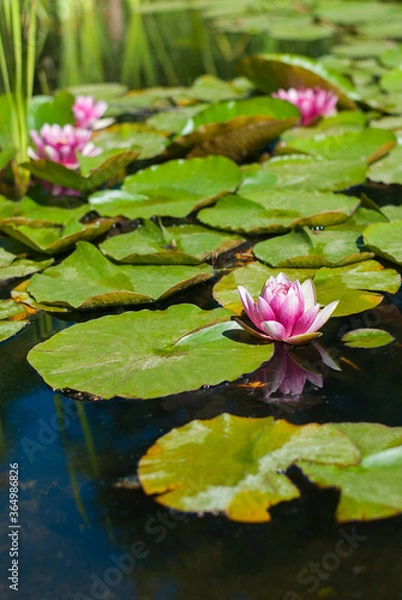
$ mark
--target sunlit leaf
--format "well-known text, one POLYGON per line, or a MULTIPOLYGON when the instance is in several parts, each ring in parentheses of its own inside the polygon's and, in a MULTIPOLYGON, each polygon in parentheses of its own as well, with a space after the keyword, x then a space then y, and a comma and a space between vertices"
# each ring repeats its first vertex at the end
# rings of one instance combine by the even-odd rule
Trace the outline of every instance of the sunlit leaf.
POLYGON ((153 398, 197 389, 203 385, 215 385, 226 380, 235 380, 244 373, 253 371, 272 356, 273 344, 256 344, 234 321, 229 321, 231 313, 222 309, 204 311, 193 305, 173 305, 165 311, 152 311, 128 312, 118 315, 104 317, 76 325, 64 330, 33 349, 27 359, 53 389, 71 388, 106 398, 117 396, 129 398, 153 398))
POLYGON ((384 330, 372 328, 363 328, 350 331, 343 335, 341 339, 342 342, 349 347, 356 348, 378 348, 392 343, 395 339, 391 334, 384 330))

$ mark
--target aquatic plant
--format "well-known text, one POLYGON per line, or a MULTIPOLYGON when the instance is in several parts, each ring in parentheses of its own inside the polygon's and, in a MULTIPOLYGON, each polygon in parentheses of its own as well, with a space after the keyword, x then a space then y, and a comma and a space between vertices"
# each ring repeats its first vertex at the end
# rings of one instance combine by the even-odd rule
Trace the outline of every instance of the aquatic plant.
POLYGON ((338 99, 337 95, 330 91, 316 87, 314 88, 289 88, 288 90, 280 89, 272 94, 273 97, 286 100, 299 108, 301 116, 301 125, 306 126, 317 120, 319 117, 336 115, 336 107, 338 99))
POLYGON ((303 344, 321 335, 318 331, 327 321, 338 305, 338 301, 333 301, 321 310, 316 298, 316 293, 313 281, 309 279, 300 284, 298 280, 292 283, 282 271, 277 277, 271 276, 266 282, 259 297, 254 301, 247 289, 242 286, 238 287, 240 298, 247 316, 255 327, 250 326, 242 320, 238 320, 239 324, 251 334, 267 341, 281 341, 294 345, 303 344))
POLYGON ((76 127, 94 130, 102 129, 113 122, 113 119, 101 119, 106 110, 108 105, 105 101, 100 101, 96 102, 93 96, 89 95, 85 96, 78 94, 72 107, 72 110, 74 114, 76 127))

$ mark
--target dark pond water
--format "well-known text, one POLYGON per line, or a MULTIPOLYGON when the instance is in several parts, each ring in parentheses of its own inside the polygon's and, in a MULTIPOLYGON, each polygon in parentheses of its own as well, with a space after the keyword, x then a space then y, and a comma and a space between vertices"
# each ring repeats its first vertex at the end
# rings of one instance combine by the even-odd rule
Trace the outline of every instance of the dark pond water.
MULTIPOLYGON (((26 354, 33 345, 69 323, 41 314, 19 336, 0 347, 1 436, 0 451, 5 472, 1 480, 0 550, 2 555, 0 597, 27 600, 138 600, 221 599, 228 600, 286 600, 326 598, 388 600, 402 600, 402 517, 377 522, 337 524, 333 516, 338 496, 334 491, 319 492, 295 470, 291 476, 302 489, 302 499, 275 508, 270 524, 238 524, 221 517, 196 517, 171 512, 146 496, 135 484, 137 460, 160 435, 195 418, 208 419, 223 412, 260 417, 272 414, 295 423, 338 421, 371 421, 393 426, 402 425, 402 348, 399 343, 375 351, 342 349, 342 372, 329 371, 322 390, 309 386, 295 407, 264 402, 264 389, 255 389, 236 383, 153 401, 116 400, 92 402, 77 401, 51 391, 26 362, 26 354), (7 571, 10 567, 8 526, 7 471, 9 463, 18 463, 20 480, 19 593, 8 590, 7 571)), ((345 321, 333 319, 328 338, 333 343, 344 327, 383 323, 400 338, 402 322, 398 296, 381 308, 345 321)))

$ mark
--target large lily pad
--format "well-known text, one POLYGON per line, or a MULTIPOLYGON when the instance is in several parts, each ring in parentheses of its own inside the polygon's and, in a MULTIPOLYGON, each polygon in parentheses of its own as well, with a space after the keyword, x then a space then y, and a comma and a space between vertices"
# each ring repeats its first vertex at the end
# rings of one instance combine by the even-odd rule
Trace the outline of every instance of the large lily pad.
POLYGON ((279 119, 258 115, 254 116, 238 116, 227 122, 215 123, 209 123, 201 126, 188 134, 177 137, 167 150, 168 155, 173 157, 182 156, 193 157, 198 156, 219 155, 228 157, 240 163, 250 157, 256 156, 270 143, 277 139, 283 132, 296 124, 300 118, 294 117, 279 119))
POLYGON ((298 464, 310 480, 322 487, 335 487, 341 490, 340 501, 336 512, 337 520, 343 522, 353 520, 367 521, 391 516, 402 513, 402 428, 388 428, 380 424, 366 423, 345 423, 336 425, 359 449, 361 454, 361 461, 355 466, 336 466, 302 462, 298 464))
POLYGON ((402 247, 401 243, 402 233, 402 220, 399 220, 388 223, 379 223, 373 224, 366 228, 363 233, 363 236, 366 247, 374 252, 378 255, 396 264, 402 264, 402 247))
MULTIPOLYGON (((371 260, 367 260, 362 262, 347 266, 330 268, 324 267, 317 270, 311 269, 281 269, 293 281, 297 279, 301 282, 309 278, 313 279, 316 288, 318 301, 325 305, 335 300, 341 300, 334 314, 336 316, 343 316, 374 308, 383 300, 383 292, 396 293, 400 286, 400 276, 394 269, 386 269, 378 262, 371 260)), ((242 306, 237 289, 239 285, 245 286, 255 298, 259 295, 267 278, 272 275, 278 275, 280 269, 273 269, 254 262, 244 267, 236 270, 221 279, 215 286, 213 292, 215 298, 223 306, 239 314, 242 312, 242 306)))
POLYGON ((75 251, 58 265, 48 269, 42 274, 33 277, 28 288, 29 293, 41 306, 48 306, 50 311, 52 306, 70 309, 83 309, 103 306, 147 303, 167 297, 190 286, 210 279, 214 273, 209 265, 193 266, 170 265, 166 266, 140 266, 116 265, 111 262, 94 246, 87 242, 79 242, 75 251))
POLYGON ((286 101, 268 96, 260 96, 255 98, 244 100, 223 102, 211 105, 202 111, 197 113, 194 117, 189 120, 181 132, 181 135, 187 135, 194 131, 200 127, 213 123, 226 123, 237 117, 245 116, 252 117, 258 115, 278 119, 300 118, 300 113, 297 107, 286 101))
MULTIPOLYGON (((199 220, 205 224, 216 228, 238 232, 257 233, 281 233, 297 225, 322 226, 332 225, 346 220, 356 209, 359 204, 359 199, 338 194, 302 190, 296 195, 294 191, 269 188, 263 191, 259 188, 255 193, 248 188, 246 194, 253 195, 253 199, 239 195, 228 195, 218 200, 215 206, 201 210, 198 216, 199 220)), ((239 193, 243 192, 241 187, 239 193)))
MULTIPOLYGON (((367 166, 364 160, 351 161, 342 159, 332 160, 325 160, 317 157, 294 154, 296 155, 277 156, 264 163, 260 166, 254 165, 243 167, 244 177, 244 186, 247 185, 249 191, 259 191, 263 193, 268 185, 274 185, 279 188, 287 188, 322 191, 340 191, 361 183, 365 183, 367 166), (250 190, 252 185, 255 190, 250 190)), ((247 197, 254 198, 247 192, 247 197)))
POLYGON ((89 198, 89 204, 101 214, 110 216, 121 215, 131 218, 149 218, 155 215, 161 216, 184 217, 193 211, 212 202, 214 198, 236 189, 241 181, 241 171, 235 163, 223 157, 210 157, 187 160, 174 160, 161 165, 155 165, 126 178, 122 189, 99 192, 89 198))
POLYGON ((242 73, 248 77, 259 89, 267 93, 272 93, 280 88, 301 87, 318 87, 334 92, 339 98, 338 102, 339 106, 349 109, 355 109, 358 96, 348 80, 324 67, 315 60, 302 56, 287 54, 262 54, 249 56, 242 60, 240 65, 242 73))
POLYGON ((163 152, 168 142, 167 138, 161 133, 151 129, 143 124, 133 123, 121 123, 109 127, 94 134, 94 143, 106 151, 118 148, 133 150, 139 152, 139 159, 148 159, 157 156, 163 152))
POLYGON ((334 426, 312 424, 296 426, 280 420, 276 421, 271 417, 260 419, 248 419, 227 414, 223 414, 209 421, 194 421, 170 432, 159 439, 140 460, 138 474, 142 487, 147 494, 156 494, 158 502, 178 510, 201 513, 206 512, 224 512, 230 519, 246 522, 263 522, 271 519, 268 509, 283 501, 289 501, 300 496, 299 489, 286 477, 285 470, 296 460, 305 459, 321 465, 353 465, 359 462, 360 454, 354 443, 334 426))
POLYGON ((399 145, 391 150, 389 154, 377 162, 370 166, 367 175, 370 180, 387 184, 391 184, 393 183, 402 185, 402 146, 399 145))
POLYGON ((135 264, 199 264, 217 256, 238 246, 245 241, 241 237, 209 230, 197 225, 180 225, 165 228, 157 225, 151 221, 145 221, 137 230, 109 238, 99 247, 105 255, 119 262, 135 264))
POLYGON ((364 159, 369 163, 374 162, 389 152, 396 144, 396 138, 393 132, 380 129, 371 128, 360 131, 348 131, 339 135, 322 135, 310 138, 300 138, 291 140, 288 145, 282 145, 279 152, 285 152, 292 153, 296 151, 304 152, 323 159, 330 160, 347 160, 356 161, 364 159))
POLYGON ((226 380, 233 380, 245 373, 253 371, 272 356, 273 344, 255 344, 237 323, 228 320, 231 313, 222 309, 204 311, 193 305, 174 305, 165 311, 152 311, 128 312, 118 315, 105 317, 73 326, 57 334, 45 342, 36 346, 29 354, 28 360, 52 388, 69 388, 108 398, 115 396, 147 399, 194 390, 204 385, 214 385, 226 380))
POLYGON ((323 230, 312 230, 308 228, 298 228, 286 235, 269 239, 258 243, 253 247, 253 252, 257 259, 273 267, 287 267, 318 268, 324 266, 340 266, 375 257, 373 252, 361 252, 357 245, 357 241, 362 231, 349 225, 348 220, 344 224, 323 230))
POLYGON ((56 204, 46 204, 40 203, 28 197, 24 197, 20 202, 13 202, 8 211, 6 210, 3 217, 1 209, 3 205, 5 210, 8 205, 0 203, 0 225, 14 223, 18 225, 48 226, 52 226, 56 224, 65 225, 73 219, 80 220, 90 209, 86 203, 79 206, 69 208, 61 206, 60 203, 56 204))

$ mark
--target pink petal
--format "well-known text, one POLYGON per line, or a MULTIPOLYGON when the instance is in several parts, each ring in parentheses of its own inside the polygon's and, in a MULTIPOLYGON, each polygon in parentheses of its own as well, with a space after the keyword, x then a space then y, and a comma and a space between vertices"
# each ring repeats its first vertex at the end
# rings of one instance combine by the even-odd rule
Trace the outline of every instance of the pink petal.
POLYGON ((270 305, 264 298, 260 296, 257 300, 257 308, 260 322, 265 321, 276 320, 275 314, 270 306, 270 305))
POLYGON ((312 307, 302 314, 296 323, 293 331, 291 335, 298 335, 303 334, 307 332, 314 321, 321 307, 317 304, 312 307))
POLYGON ((276 321, 265 321, 261 323, 261 327, 265 333, 269 336, 274 340, 279 341, 283 341, 286 336, 286 331, 282 324, 276 321))
POLYGON ((304 300, 304 310, 306 311, 315 305, 317 301, 316 298, 316 294, 314 285, 312 279, 308 279, 302 283, 300 287, 304 300))
POLYGON ((297 296, 295 295, 288 295, 285 301, 280 308, 279 312, 277 317, 279 322, 283 325, 286 331, 286 336, 290 336, 293 332, 294 327, 303 309, 297 296))
POLYGON ((312 324, 306 332, 306 333, 310 333, 319 330, 328 320, 336 308, 340 301, 333 301, 322 309, 318 314, 312 324))
POLYGON ((260 318, 259 313, 252 297, 246 288, 242 286, 238 286, 238 290, 243 307, 246 313, 249 318, 257 328, 260 328, 261 319, 260 318))

